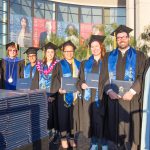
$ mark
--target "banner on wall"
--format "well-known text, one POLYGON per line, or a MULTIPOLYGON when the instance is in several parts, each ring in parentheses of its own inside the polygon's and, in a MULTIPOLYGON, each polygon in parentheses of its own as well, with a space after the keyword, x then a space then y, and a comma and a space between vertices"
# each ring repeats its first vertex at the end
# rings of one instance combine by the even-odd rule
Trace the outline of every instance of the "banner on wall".
POLYGON ((39 18, 34 18, 33 21, 33 46, 36 47, 41 47, 45 45, 46 42, 50 40, 51 36, 52 33, 56 33, 56 21, 52 20, 43 19, 39 18))
POLYGON ((23 15, 10 15, 10 33, 9 37, 10 41, 13 41, 19 44, 20 47, 24 47, 27 48, 32 46, 32 17, 28 17, 23 15))
POLYGON ((65 41, 70 40, 76 45, 79 45, 79 24, 64 22, 57 22, 57 36, 61 38, 64 38, 65 41))

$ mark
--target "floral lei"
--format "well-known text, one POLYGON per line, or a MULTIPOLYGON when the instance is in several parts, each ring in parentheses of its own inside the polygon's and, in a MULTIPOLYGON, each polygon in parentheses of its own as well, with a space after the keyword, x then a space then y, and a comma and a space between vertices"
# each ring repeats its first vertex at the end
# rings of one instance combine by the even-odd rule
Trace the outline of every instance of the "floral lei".
POLYGON ((38 61, 36 65, 37 69, 40 73, 44 73, 44 75, 47 75, 51 72, 58 61, 56 60, 55 60, 52 65, 49 66, 47 70, 43 70, 43 63, 39 61, 38 61))

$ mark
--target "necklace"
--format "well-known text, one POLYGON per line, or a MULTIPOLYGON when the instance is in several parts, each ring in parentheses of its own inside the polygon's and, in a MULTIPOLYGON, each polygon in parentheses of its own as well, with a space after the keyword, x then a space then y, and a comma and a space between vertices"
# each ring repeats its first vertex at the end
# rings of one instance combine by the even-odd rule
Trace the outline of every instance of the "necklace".
POLYGON ((45 70, 41 68, 42 64, 41 62, 37 62, 37 66, 36 64, 37 67, 37 69, 40 73, 44 73, 44 75, 47 75, 51 72, 58 61, 57 60, 50 66, 49 66, 47 70, 45 70))
POLYGON ((9 75, 8 82, 11 83, 13 82, 13 78, 12 78, 14 67, 15 63, 15 59, 14 58, 13 67, 12 65, 12 70, 10 71, 11 66, 10 63, 11 62, 7 62, 9 63, 9 75))

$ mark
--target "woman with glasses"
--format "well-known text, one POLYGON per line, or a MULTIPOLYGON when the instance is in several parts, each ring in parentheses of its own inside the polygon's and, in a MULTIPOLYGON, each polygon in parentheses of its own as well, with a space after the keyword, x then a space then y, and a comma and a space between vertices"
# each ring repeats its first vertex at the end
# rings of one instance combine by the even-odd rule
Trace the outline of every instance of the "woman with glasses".
POLYGON ((26 53, 29 61, 29 63, 25 66, 24 71, 24 78, 31 78, 32 80, 31 88, 30 88, 31 90, 38 89, 39 87, 39 75, 36 67, 37 59, 37 52, 39 49, 40 48, 30 47, 24 52, 25 55, 26 53))
POLYGON ((61 144, 63 148, 67 148, 70 146, 68 145, 69 143, 71 147, 76 147, 76 144, 74 139, 77 127, 77 122, 76 124, 78 114, 77 110, 77 100, 76 102, 77 96, 77 92, 68 92, 61 86, 62 82, 61 81, 62 77, 66 77, 67 78, 71 77, 76 78, 78 75, 79 68, 80 66, 80 62, 74 58, 74 52, 76 48, 74 44, 69 40, 61 45, 60 48, 62 49, 64 58, 57 63, 55 68, 54 69, 52 76, 51 88, 51 92, 54 93, 58 92, 58 123, 59 131, 61 135, 61 144))
POLYGON ((13 42, 9 43, 6 46, 7 53, 7 57, 3 58, 2 61, 2 70, 3 84, 3 88, 6 89, 11 90, 15 90, 16 88, 17 79, 19 78, 23 78, 24 70, 24 60, 21 59, 17 57, 19 49, 19 45, 13 42))

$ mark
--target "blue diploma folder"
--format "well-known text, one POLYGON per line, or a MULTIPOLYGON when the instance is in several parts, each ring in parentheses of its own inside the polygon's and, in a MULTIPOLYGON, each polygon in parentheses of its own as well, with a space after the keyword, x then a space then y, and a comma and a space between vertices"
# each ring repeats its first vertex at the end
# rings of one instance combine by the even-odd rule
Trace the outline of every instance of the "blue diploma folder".
POLYGON ((19 78, 18 80, 17 78, 16 90, 20 90, 25 89, 30 90, 32 82, 32 79, 30 78, 19 78))

